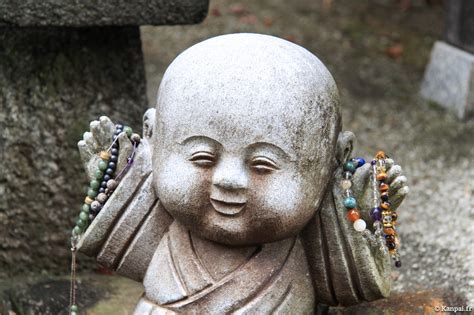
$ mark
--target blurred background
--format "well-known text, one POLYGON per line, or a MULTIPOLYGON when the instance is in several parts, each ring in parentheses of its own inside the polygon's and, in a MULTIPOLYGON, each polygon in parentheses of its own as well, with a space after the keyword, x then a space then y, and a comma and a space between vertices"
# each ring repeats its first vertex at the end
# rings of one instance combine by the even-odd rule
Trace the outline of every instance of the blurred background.
MULTIPOLYGON (((436 40, 442 39, 444 15, 443 1, 427 0, 292 0, 265 0, 257 1, 211 0, 207 18, 199 25, 179 26, 140 27, 147 83, 147 97, 150 107, 154 106, 157 89, 164 72, 172 60, 185 49, 198 42, 217 35, 239 32, 252 32, 274 35, 299 44, 318 56, 333 74, 341 94, 344 129, 353 131, 357 137, 354 155, 370 158, 378 149, 383 149, 403 167, 411 191, 399 211, 399 227, 402 243, 401 252, 403 267, 392 272, 394 294, 400 298, 394 302, 400 304, 412 303, 417 307, 431 299, 455 301, 460 306, 474 301, 474 201, 472 197, 474 189, 474 120, 460 121, 450 112, 420 97, 420 87, 431 50, 436 40), (412 294, 404 300, 404 293, 412 294)), ((125 314, 132 309, 141 293, 141 285, 112 276, 81 255, 79 262, 84 261, 82 273, 83 284, 82 299, 90 307, 89 314, 118 314, 117 309, 110 309, 110 304, 121 305, 120 312, 125 314)), ((68 273, 68 262, 64 257, 64 264, 53 268, 31 266, 6 274, 21 280, 27 278, 61 277, 68 273)), ((16 297, 31 291, 42 291, 40 286, 16 292, 10 291, 10 296, 16 297)), ((4 277, 0 282, 0 289, 11 286, 11 281, 4 277)), ((57 289, 67 291, 67 281, 57 289)))

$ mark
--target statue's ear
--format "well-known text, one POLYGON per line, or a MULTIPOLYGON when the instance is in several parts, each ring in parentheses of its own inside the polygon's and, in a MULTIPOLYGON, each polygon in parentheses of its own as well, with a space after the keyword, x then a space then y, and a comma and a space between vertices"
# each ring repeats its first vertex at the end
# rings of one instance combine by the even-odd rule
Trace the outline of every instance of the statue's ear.
POLYGON ((147 139, 151 143, 153 143, 149 140, 152 138, 153 134, 154 127, 155 121, 155 108, 149 108, 145 113, 143 117, 143 137, 147 139))
POLYGON ((355 134, 350 131, 344 131, 340 133, 339 134, 337 142, 336 155, 337 163, 340 165, 346 161, 351 156, 353 148, 353 143, 355 140, 355 134))

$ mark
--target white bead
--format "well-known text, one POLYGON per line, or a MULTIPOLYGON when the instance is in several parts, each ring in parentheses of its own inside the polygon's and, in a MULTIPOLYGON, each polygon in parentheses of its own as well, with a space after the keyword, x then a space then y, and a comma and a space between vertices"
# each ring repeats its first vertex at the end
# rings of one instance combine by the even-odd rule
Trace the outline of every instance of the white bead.
POLYGON ((366 228, 366 222, 362 219, 357 219, 353 224, 354 229, 359 232, 361 232, 365 230, 366 228))
POLYGON ((343 189, 347 189, 351 188, 352 184, 350 180, 342 180, 341 183, 341 188, 343 189))
POLYGON ((394 160, 389 158, 387 158, 386 160, 385 158, 385 163, 387 167, 388 168, 392 167, 394 164, 394 160))

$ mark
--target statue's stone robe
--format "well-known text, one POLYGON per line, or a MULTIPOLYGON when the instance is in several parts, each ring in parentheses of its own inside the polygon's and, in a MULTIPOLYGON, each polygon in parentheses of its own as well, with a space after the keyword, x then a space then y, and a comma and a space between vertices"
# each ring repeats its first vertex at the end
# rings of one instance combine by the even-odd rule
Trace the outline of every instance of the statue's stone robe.
POLYGON ((205 314, 212 314, 235 313, 239 314, 286 313, 290 312, 299 314, 312 313, 314 306, 314 294, 304 252, 299 237, 255 247, 240 264, 236 266, 226 274, 215 275, 210 272, 193 245, 193 236, 183 227, 175 221, 162 239, 153 257, 144 277, 145 294, 137 306, 135 314, 151 314, 171 312, 205 314))

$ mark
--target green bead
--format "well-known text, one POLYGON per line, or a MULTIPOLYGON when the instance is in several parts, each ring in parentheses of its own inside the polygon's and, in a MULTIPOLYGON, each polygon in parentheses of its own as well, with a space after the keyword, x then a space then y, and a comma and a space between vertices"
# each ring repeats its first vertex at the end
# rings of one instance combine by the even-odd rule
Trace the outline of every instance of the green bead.
POLYGON ((91 188, 90 187, 87 193, 87 197, 88 196, 91 198, 95 198, 97 196, 98 192, 98 191, 91 188))
POLYGON ((86 204, 83 204, 82 208, 82 212, 84 212, 89 213, 90 209, 90 205, 86 204))
POLYGON ((123 130, 124 131, 125 131, 128 137, 132 137, 131 136, 133 132, 132 128, 128 126, 125 126, 123 130))
POLYGON ((99 169, 95 171, 95 177, 97 180, 101 180, 103 178, 104 174, 104 172, 99 169))
POLYGON ((351 161, 349 161, 344 164, 344 170, 349 172, 354 173, 356 169, 356 164, 351 161))
POLYGON ((92 180, 90 183, 90 187, 95 190, 99 188, 100 184, 99 181, 95 180, 92 180))
POLYGON ((73 230, 73 235, 80 235, 82 232, 82 228, 78 226, 75 226, 73 230))
POLYGON ((85 221, 79 218, 76 222, 76 225, 82 228, 83 228, 87 225, 87 221, 85 221))
POLYGON ((76 311, 72 311, 71 309, 70 315, 77 315, 77 312, 76 311))
POLYGON ((75 304, 71 306, 71 311, 77 312, 78 309, 77 304, 76 306, 75 304))
POLYGON ((84 212, 81 212, 79 216, 80 219, 86 222, 87 222, 87 221, 89 217, 88 213, 84 212))
POLYGON ((99 170, 104 171, 107 169, 108 165, 109 164, 105 161, 101 160, 98 165, 99 170))

